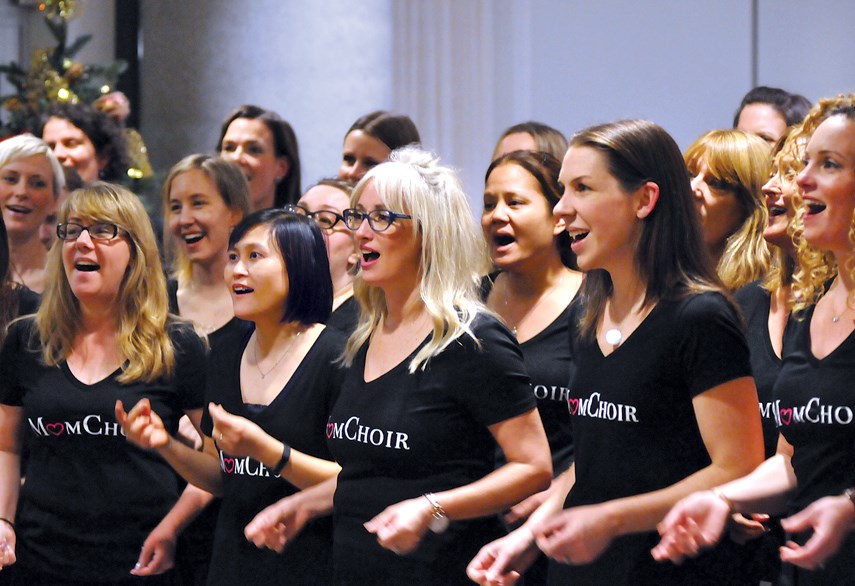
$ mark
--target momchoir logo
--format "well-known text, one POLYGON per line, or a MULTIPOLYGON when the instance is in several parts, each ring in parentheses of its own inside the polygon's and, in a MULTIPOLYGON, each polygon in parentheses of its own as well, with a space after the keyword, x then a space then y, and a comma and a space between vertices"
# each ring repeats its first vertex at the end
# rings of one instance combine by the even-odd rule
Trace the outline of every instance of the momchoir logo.
POLYGON ((343 422, 334 422, 330 419, 327 424, 326 429, 327 437, 332 440, 348 440, 380 447, 399 450, 410 450, 408 443, 408 434, 403 432, 391 430, 385 430, 360 424, 359 416, 353 416, 343 422))
POLYGON ((45 422, 42 417, 34 418, 28 418, 28 422, 32 431, 38 436, 47 437, 82 436, 125 436, 121 427, 116 421, 103 421, 100 415, 93 414, 74 421, 61 421, 45 422))
POLYGON ((550 386, 539 384, 533 386, 535 398, 541 400, 547 400, 564 402, 569 400, 570 389, 565 387, 552 385, 550 386))
POLYGON ((222 450, 218 450, 220 459, 221 470, 225 473, 231 475, 236 475, 267 478, 271 476, 270 470, 260 462, 249 457, 231 457, 225 454, 222 450))
POLYGON ((804 405, 788 407, 782 407, 779 399, 768 405, 761 404, 761 414, 765 417, 769 417, 769 410, 778 427, 807 423, 825 425, 850 425, 855 419, 855 413, 851 407, 844 405, 840 406, 828 405, 823 405, 820 398, 814 397, 804 405))
POLYGON ((637 414, 637 409, 635 406, 607 401, 602 399, 600 392, 595 392, 586 398, 568 398, 567 402, 570 413, 575 416, 602 419, 610 421, 627 422, 638 423, 637 414))

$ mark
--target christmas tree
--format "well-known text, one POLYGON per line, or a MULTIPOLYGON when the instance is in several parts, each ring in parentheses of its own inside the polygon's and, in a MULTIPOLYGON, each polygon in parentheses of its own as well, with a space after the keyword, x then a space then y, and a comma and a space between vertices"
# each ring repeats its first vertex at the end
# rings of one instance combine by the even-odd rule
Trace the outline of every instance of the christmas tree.
POLYGON ((74 18, 77 7, 77 0, 46 0, 39 5, 46 23, 57 43, 55 47, 36 49, 28 71, 14 62, 0 66, 0 72, 17 89, 16 93, 0 96, 0 106, 5 113, 0 124, 0 137, 27 132, 37 133, 41 123, 43 113, 52 105, 64 102, 75 103, 82 102, 90 104, 100 96, 112 92, 120 74, 127 68, 125 61, 116 61, 108 65, 84 64, 73 59, 91 39, 91 35, 83 35, 68 43, 68 22, 74 18))

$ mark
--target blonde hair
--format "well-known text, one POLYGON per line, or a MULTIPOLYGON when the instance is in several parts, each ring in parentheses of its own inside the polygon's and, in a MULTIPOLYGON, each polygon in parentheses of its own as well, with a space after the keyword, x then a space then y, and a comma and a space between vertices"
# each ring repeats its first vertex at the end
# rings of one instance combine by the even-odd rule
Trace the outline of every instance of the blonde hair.
POLYGON ((42 156, 46 158, 51 167, 52 193, 55 200, 65 185, 65 176, 63 168, 49 146, 41 139, 29 134, 23 134, 3 140, 0 144, 0 170, 9 163, 19 159, 35 156, 42 156))
MULTIPOLYGON (((805 143, 805 139, 799 136, 800 125, 789 127, 773 148, 772 169, 770 174, 780 176, 782 181, 791 185, 795 185, 795 179, 802 167, 802 160, 805 143)), ((791 285, 796 268, 796 260, 786 251, 780 247, 774 245, 771 249, 772 258, 770 267, 761 285, 765 290, 773 293, 791 285)), ((787 231, 792 239, 793 233, 793 224, 791 220, 788 225, 787 231)), ((788 298, 788 303, 792 300, 788 298)))
MULTIPOLYGON (((175 362, 174 348, 166 329, 168 314, 168 303, 165 280, 154 233, 145 210, 136 195, 117 185, 96 182, 71 193, 59 212, 58 221, 63 224, 73 215, 91 222, 100 221, 115 223, 123 232, 130 248, 130 261, 120 288, 116 309, 119 315, 117 342, 121 355, 127 359, 117 380, 121 383, 140 381, 148 382, 173 374, 175 362)), ((49 366, 57 366, 69 356, 81 323, 81 314, 79 302, 72 291, 65 272, 62 256, 64 245, 56 245, 49 251, 46 272, 46 288, 35 321, 44 363, 49 366)))
MULTIPOLYGON (((816 303, 824 293, 827 282, 837 275, 839 269, 834 254, 811 245, 803 237, 806 207, 800 193, 793 198, 796 212, 793 222, 793 237, 797 252, 799 266, 793 279, 793 308, 796 312, 801 311, 816 303)), ((811 109, 800 127, 794 134, 796 140, 802 140, 805 144, 823 121, 833 116, 842 115, 855 123, 855 94, 841 94, 836 97, 822 99, 811 109)), ((851 245, 855 248, 855 213, 850 220, 849 239, 851 245)), ((845 267, 855 279, 855 266, 845 267)))
MULTIPOLYGON (((487 310, 479 300, 479 279, 489 268, 489 259, 485 244, 475 226, 468 200, 454 171, 439 164, 437 156, 414 147, 405 147, 392 153, 389 161, 374 168, 358 183, 351 198, 351 205, 355 205, 368 184, 373 185, 383 203, 393 211, 409 213, 412 217, 415 238, 421 238, 419 294, 434 325, 430 341, 414 356, 409 365, 410 372, 425 368, 429 360, 440 353, 455 340, 465 334, 476 340, 471 325, 477 314, 487 310)), ((348 340, 343 357, 344 363, 349 366, 360 348, 366 343, 387 312, 384 292, 380 288, 367 286, 359 274, 354 282, 354 295, 361 309, 357 327, 348 340)))
POLYGON ((715 268, 726 288, 733 291, 765 276, 771 261, 771 254, 762 234, 769 220, 761 187, 768 181, 770 165, 770 147, 764 140, 754 135, 737 130, 714 130, 706 133, 693 142, 687 150, 684 157, 688 168, 692 175, 697 174, 702 160, 706 162, 709 176, 724 185, 723 189, 732 192, 738 200, 743 213, 743 222, 727 239, 723 253, 715 268))
POLYGON ((202 154, 194 154, 183 158, 171 168, 163 184, 162 195, 164 220, 163 239, 165 254, 172 277, 182 283, 190 280, 192 269, 191 263, 182 247, 175 245, 174 238, 169 229, 169 222, 172 214, 169 203, 173 181, 181 174, 194 170, 198 170, 205 174, 215 185, 219 195, 229 210, 239 211, 241 219, 251 212, 249 189, 246 179, 237 165, 224 159, 202 154))

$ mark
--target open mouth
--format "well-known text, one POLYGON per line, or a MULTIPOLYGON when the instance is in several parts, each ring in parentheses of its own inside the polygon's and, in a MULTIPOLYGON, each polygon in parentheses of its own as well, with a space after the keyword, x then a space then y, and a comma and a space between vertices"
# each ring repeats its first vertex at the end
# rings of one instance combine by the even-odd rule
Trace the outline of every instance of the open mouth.
POLYGON ((574 232, 570 234, 570 240, 572 244, 579 242, 585 238, 590 232, 574 232))
POLYGON ((15 205, 6 205, 7 209, 15 213, 28 214, 32 212, 32 209, 15 205))
POLYGON ((199 234, 187 234, 182 237, 186 244, 193 244, 200 241, 204 236, 203 232, 199 234))
POLYGON ((377 259, 380 255, 380 253, 372 251, 363 251, 362 256, 363 262, 369 262, 377 259))
POLYGON ((255 290, 253 289, 248 287, 242 286, 236 286, 232 288, 236 296, 237 295, 243 295, 251 293, 255 290))
POLYGON ((499 247, 506 246, 515 242, 515 238, 513 236, 505 234, 496 234, 493 239, 495 244, 499 247))
POLYGON ((783 206, 771 206, 768 210, 770 217, 774 217, 784 215, 786 214, 786 208, 783 206))
POLYGON ((817 214, 822 212, 826 209, 826 205, 818 202, 813 201, 807 203, 807 215, 812 215, 817 214))
POLYGON ((97 271, 101 267, 96 263, 85 261, 82 261, 75 263, 75 269, 82 272, 90 272, 97 271))

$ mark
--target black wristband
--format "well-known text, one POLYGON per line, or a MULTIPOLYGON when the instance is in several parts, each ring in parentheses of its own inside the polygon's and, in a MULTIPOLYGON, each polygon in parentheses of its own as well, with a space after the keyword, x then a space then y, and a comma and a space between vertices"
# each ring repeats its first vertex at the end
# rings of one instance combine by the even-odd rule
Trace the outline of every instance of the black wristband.
POLYGON ((282 455, 280 459, 276 465, 272 470, 274 475, 280 475, 281 472, 287 464, 290 458, 291 452, 291 447, 287 444, 283 442, 283 451, 282 455))
POLYGON ((2 517, 0 517, 0 522, 3 522, 9 525, 13 531, 13 532, 17 533, 16 532, 15 524, 10 520, 6 518, 2 517))

